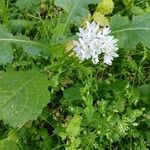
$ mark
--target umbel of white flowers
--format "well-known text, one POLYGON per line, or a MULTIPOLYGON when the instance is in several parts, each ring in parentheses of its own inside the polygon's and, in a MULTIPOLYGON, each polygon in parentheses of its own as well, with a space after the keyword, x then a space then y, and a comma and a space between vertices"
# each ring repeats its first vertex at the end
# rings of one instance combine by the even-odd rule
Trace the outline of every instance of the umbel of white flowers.
POLYGON ((74 50, 76 54, 77 58, 78 56, 80 60, 92 59, 92 61, 95 65, 96 64, 99 62, 99 57, 97 57, 101 54, 103 54, 104 57, 103 62, 108 65, 112 65, 112 62, 115 57, 118 57, 118 54, 115 52, 118 50, 117 41, 119 41, 112 36, 110 34, 111 31, 109 27, 105 27, 101 29, 98 23, 94 22, 90 23, 87 21, 86 23, 87 25, 85 29, 83 28, 79 28, 79 33, 76 34, 79 36, 79 37, 77 41, 74 41, 74 50))

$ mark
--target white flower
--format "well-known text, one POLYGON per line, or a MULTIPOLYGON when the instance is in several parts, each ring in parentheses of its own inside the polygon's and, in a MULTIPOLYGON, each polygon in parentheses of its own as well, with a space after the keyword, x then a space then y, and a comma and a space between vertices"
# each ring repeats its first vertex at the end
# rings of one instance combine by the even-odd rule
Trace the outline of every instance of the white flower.
POLYGON ((117 41, 113 36, 109 35, 111 31, 110 30, 108 27, 104 27, 101 31, 99 24, 98 24, 94 22, 91 23, 87 22, 87 26, 85 29, 81 28, 79 28, 79 33, 76 34, 79 36, 78 41, 74 41, 75 48, 74 49, 74 50, 76 54, 82 61, 88 59, 92 59, 92 61, 95 65, 96 64, 99 62, 99 57, 98 57, 102 52, 104 55, 104 60, 103 62, 109 65, 111 65, 114 58, 114 57, 118 57, 118 55, 116 52, 118 49, 117 45, 117 41))

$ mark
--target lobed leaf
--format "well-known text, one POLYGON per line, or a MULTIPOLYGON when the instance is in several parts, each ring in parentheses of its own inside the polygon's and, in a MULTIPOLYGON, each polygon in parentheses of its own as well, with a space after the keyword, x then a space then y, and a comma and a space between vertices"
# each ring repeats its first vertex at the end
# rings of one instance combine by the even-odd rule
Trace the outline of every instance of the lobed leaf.
POLYGON ((18 44, 22 46, 23 47, 25 52, 29 55, 33 57, 39 56, 40 55, 45 56, 49 56, 50 53, 49 52, 50 47, 47 46, 41 43, 32 41, 29 39, 25 37, 16 37, 14 36, 8 31, 7 30, 4 26, 0 25, 0 45, 1 43, 0 52, 0 65, 3 64, 11 63, 13 59, 13 50, 11 46, 12 42, 14 44, 18 44))
POLYGON ((110 24, 112 32, 112 33, 119 41, 119 47, 122 48, 135 48, 138 43, 140 42, 144 44, 146 46, 150 47, 150 13, 148 13, 141 16, 136 16, 130 21, 127 17, 123 17, 116 15, 111 18, 110 24))
POLYGON ((72 22, 76 24, 79 24, 83 19, 83 18, 87 17, 89 12, 88 5, 90 4, 94 4, 99 2, 101 0, 55 0, 56 7, 57 6, 63 8, 68 15, 65 25, 65 27, 71 22, 72 24, 72 22))
POLYGON ((1 39, 8 39, 8 40, 12 38, 13 37, 11 33, 9 33, 1 24, 0 26, 0 45, 1 43, 0 50, 0 64, 4 64, 9 63, 13 60, 13 51, 11 47, 10 43, 7 42, 9 41, 1 41, 1 39))

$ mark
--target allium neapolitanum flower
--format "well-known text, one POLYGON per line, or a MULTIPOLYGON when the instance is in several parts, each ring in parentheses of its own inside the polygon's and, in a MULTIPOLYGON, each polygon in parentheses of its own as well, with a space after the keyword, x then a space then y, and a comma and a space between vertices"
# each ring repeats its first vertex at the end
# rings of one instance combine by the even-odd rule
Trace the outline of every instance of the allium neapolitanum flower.
POLYGON ((115 57, 118 57, 118 55, 116 52, 118 49, 117 43, 117 39, 114 39, 114 37, 110 35, 110 31, 109 27, 105 27, 101 29, 98 23, 94 22, 93 22, 90 24, 87 20, 87 25, 85 29, 83 28, 79 28, 79 33, 76 34, 79 36, 78 41, 74 41, 74 46, 75 44, 74 50, 77 56, 81 60, 92 59, 92 61, 95 65, 96 64, 99 62, 99 57, 97 57, 101 54, 103 54, 104 58, 103 62, 108 65, 112 65, 112 62, 115 57))

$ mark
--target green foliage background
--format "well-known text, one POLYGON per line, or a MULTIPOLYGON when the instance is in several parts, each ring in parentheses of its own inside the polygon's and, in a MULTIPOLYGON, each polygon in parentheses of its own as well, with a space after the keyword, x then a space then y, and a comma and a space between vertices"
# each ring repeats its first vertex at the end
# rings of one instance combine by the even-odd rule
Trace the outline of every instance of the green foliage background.
POLYGON ((150 149, 150 51, 150 0, 55 0, 0 0, 0 150, 74 150, 146 150, 150 149), (100 64, 94 65, 89 61, 80 62, 72 53, 72 49, 68 49, 68 43, 76 38, 76 33, 79 27, 84 26, 86 20, 92 21, 92 16, 94 12, 103 13, 100 15, 105 17, 100 20, 106 19, 106 16, 109 21, 109 25, 112 31, 111 34, 118 39, 119 51, 118 50, 119 57, 114 61, 112 66, 107 66, 103 63, 100 55, 100 64))

